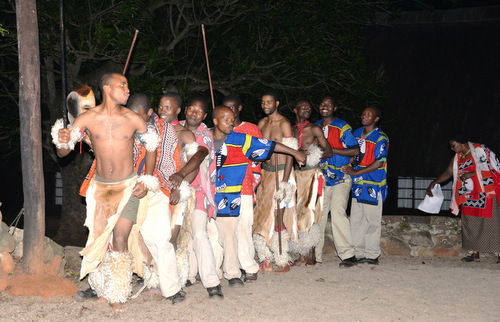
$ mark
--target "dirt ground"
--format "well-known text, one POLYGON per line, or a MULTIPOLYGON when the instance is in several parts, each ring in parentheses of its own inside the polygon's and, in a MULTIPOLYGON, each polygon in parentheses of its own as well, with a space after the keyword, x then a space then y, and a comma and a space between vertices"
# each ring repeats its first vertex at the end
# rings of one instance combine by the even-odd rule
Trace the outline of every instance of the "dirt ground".
MULTIPOLYGON (((492 256, 482 258, 481 263, 463 263, 457 258, 415 258, 396 256, 386 256, 381 258, 379 266, 363 265, 347 269, 338 267, 339 259, 328 253, 324 258, 324 262, 312 268, 294 267, 287 274, 262 273, 256 283, 248 283, 242 288, 229 288, 226 281, 222 281, 224 300, 210 300, 206 291, 199 282, 186 289, 186 301, 176 306, 161 297, 159 291, 153 290, 141 294, 137 299, 127 302, 128 310, 122 313, 113 313, 108 304, 92 300, 80 302, 73 297, 44 298, 32 296, 13 297, 5 293, 0 293, 0 321, 91 321, 114 320, 136 321, 143 320, 161 321, 165 320, 196 321, 206 320, 239 321, 295 320, 318 321, 328 320, 347 321, 469 321, 473 320, 484 321, 500 320, 500 266, 492 256)), ((85 280, 77 284, 80 290, 86 289, 88 285, 85 280)))

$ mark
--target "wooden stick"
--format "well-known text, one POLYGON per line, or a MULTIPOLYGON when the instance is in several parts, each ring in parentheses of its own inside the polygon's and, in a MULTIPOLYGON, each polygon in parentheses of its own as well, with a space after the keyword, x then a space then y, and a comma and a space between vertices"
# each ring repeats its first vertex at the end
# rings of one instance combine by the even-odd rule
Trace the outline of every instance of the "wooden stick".
MULTIPOLYGON (((280 204, 281 200, 276 200, 276 212, 277 212, 276 216, 278 223, 278 229, 279 249, 279 254, 282 255, 282 250, 281 229, 281 217, 280 204)), ((274 152, 275 158, 275 163, 276 191, 276 193, 279 189, 278 160, 278 155, 274 152)))
POLYGON ((203 24, 201 25, 202 31, 202 32, 204 47, 205 54, 207 67, 208 76, 209 86, 211 97, 212 105, 213 109, 215 109, 215 105, 214 98, 212 83, 211 78, 211 74, 210 70, 208 54, 207 49, 205 33, 204 25, 203 24))
POLYGON ((64 17, 63 4, 63 0, 60 0, 59 4, 60 10, 60 25, 61 59, 61 70, 62 92, 63 114, 63 124, 65 129, 68 124, 67 108, 66 103, 66 99, 67 83, 66 79, 65 60, 65 38, 64 17))
POLYGON ((128 55, 125 65, 123 70, 122 75, 126 75, 125 74, 127 70, 128 66, 131 56, 137 37, 139 31, 136 28, 135 33, 133 39, 128 55))

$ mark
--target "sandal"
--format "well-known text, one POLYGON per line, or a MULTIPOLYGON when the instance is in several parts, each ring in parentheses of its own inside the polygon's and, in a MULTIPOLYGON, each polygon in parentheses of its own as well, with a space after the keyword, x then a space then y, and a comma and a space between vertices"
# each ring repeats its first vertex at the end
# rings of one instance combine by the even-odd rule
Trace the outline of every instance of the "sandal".
POLYGON ((462 258, 461 261, 464 262, 480 262, 480 260, 479 253, 475 252, 470 254, 469 255, 462 258))

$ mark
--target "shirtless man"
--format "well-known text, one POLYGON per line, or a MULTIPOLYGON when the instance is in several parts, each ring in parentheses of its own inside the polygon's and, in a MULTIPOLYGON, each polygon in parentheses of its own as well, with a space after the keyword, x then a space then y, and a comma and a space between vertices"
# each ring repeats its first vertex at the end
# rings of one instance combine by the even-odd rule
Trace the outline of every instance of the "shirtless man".
POLYGON ((298 244, 294 245, 295 251, 300 254, 300 258, 293 264, 297 266, 303 265, 312 266, 316 265, 315 252, 315 247, 319 242, 321 235, 319 223, 320 223, 323 199, 322 198, 322 191, 324 187, 324 180, 321 169, 319 165, 321 157, 331 157, 333 153, 330 145, 324 136, 321 128, 315 124, 308 121, 311 114, 311 105, 309 101, 305 100, 298 100, 293 111, 296 116, 296 124, 293 128, 293 136, 298 139, 299 149, 308 153, 307 163, 305 167, 295 167, 295 176, 297 183, 297 208, 298 244))
MULTIPOLYGON (((91 182, 87 194, 87 216, 85 224, 89 229, 89 235, 86 246, 81 252, 83 258, 80 279, 90 273, 89 282, 99 297, 105 298, 116 312, 123 311, 127 308, 123 304, 131 294, 132 256, 128 250, 128 237, 137 215, 140 199, 146 195, 148 189, 145 185, 148 181, 138 179, 133 167, 133 148, 135 136, 145 143, 147 148, 146 163, 148 169, 153 169, 156 158, 156 143, 148 139, 157 140, 157 135, 147 131, 146 122, 137 114, 123 106, 127 103, 129 92, 127 79, 119 74, 106 74, 101 77, 100 85, 103 96, 102 103, 77 117, 73 124, 73 128, 61 128, 57 131, 57 122, 53 129, 53 140, 56 145, 58 157, 67 156, 84 132, 90 140, 96 158, 96 176, 91 182), (112 242, 111 250, 107 251, 110 242, 112 242), (96 282, 99 276, 101 283, 96 282)), ((142 179, 148 179, 152 176, 143 176, 142 179)))
MULTIPOLYGON (((296 240, 297 234, 295 211, 295 182, 293 174, 293 158, 288 155, 278 154, 278 173, 276 173, 276 165, 274 157, 262 163, 262 182, 257 192, 257 204, 255 208, 253 233, 254 243, 261 265, 261 271, 273 271, 272 261, 278 266, 277 272, 289 272, 291 258, 289 254, 288 243, 289 236, 296 240), (276 175, 279 175, 279 190, 276 194, 280 200, 280 222, 275 216, 276 201, 274 197, 276 189, 276 175), (281 239, 282 253, 279 250, 278 230, 281 226, 281 239)), ((261 106, 267 116, 258 122, 258 126, 264 138, 278 142, 296 150, 298 149, 297 140, 292 137, 292 127, 289 121, 278 112, 279 100, 277 93, 272 89, 262 95, 261 106)))
MULTIPOLYGON (((255 196, 255 192, 261 181, 261 169, 260 162, 256 161, 249 161, 244 180, 242 184, 241 197, 241 204, 236 235, 238 239, 237 248, 237 254, 239 263, 243 273, 243 282, 256 282, 259 266, 255 260, 255 250, 252 238, 252 231, 254 212, 255 196)), ((241 121, 240 114, 243 107, 239 97, 233 94, 225 97, 222 102, 222 105, 230 108, 234 115, 234 132, 247 134, 262 139, 262 135, 258 127, 253 123, 241 121)))

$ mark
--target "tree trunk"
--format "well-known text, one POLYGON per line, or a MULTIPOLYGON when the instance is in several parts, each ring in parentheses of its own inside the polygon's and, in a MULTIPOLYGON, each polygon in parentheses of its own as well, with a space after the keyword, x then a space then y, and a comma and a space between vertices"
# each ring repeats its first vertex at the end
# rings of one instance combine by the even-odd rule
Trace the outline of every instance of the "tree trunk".
POLYGON ((61 218, 59 228, 54 239, 58 243, 62 245, 85 246, 86 238, 88 233, 87 228, 83 226, 86 215, 86 208, 83 199, 79 194, 80 186, 90 168, 92 161, 88 153, 84 151, 79 155, 79 144, 72 153, 60 162, 63 185, 63 202, 61 212, 61 218), (62 163, 68 162, 69 164, 66 165, 62 163))
POLYGON ((16 0, 16 11, 19 63, 19 97, 20 133, 24 204, 25 215, 23 249, 23 270, 29 274, 42 274, 44 270, 44 239, 45 225, 44 220, 45 214, 44 184, 42 154, 41 116, 40 85, 40 68, 39 45, 36 0, 16 0))

